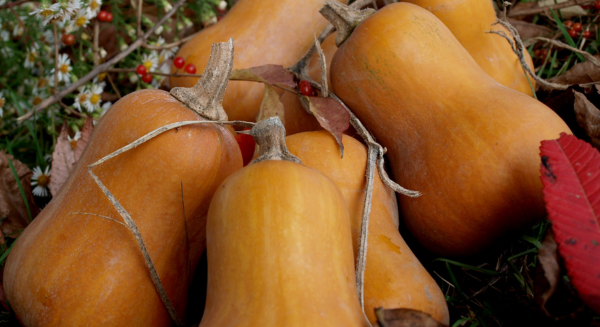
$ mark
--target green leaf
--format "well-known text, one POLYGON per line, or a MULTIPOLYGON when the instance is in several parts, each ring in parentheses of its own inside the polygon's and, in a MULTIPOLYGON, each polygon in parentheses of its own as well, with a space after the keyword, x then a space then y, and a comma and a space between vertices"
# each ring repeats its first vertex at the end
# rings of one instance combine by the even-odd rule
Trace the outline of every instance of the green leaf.
POLYGON ((484 269, 470 265, 447 259, 442 258, 438 258, 432 261, 436 262, 434 261, 440 261, 455 265, 463 268, 476 271, 490 275, 494 276, 498 276, 502 275, 501 273, 497 272, 497 271, 484 269))
POLYGON ((9 165, 12 173, 16 181, 22 197, 24 201, 27 211, 29 218, 29 222, 33 221, 32 220, 32 217, 30 209, 27 198, 20 180, 15 168, 12 162, 8 157, 7 155, 8 163, 9 165))

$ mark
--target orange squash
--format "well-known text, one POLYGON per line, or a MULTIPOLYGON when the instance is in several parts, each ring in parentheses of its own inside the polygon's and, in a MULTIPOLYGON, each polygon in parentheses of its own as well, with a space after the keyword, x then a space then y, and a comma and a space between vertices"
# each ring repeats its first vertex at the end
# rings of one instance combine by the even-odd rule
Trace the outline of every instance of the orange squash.
POLYGON ((362 21, 340 47, 333 58, 331 70, 332 89, 356 114, 382 145, 386 147, 395 180, 404 187, 422 192, 419 198, 399 197, 401 214, 408 228, 426 248, 438 254, 449 256, 469 255, 483 250, 510 232, 522 229, 541 219, 545 213, 539 176, 539 145, 541 140, 557 138, 561 132, 570 132, 568 127, 552 110, 530 97, 502 86, 482 70, 443 23, 427 10, 409 3, 396 3, 387 6, 362 21))
MULTIPOLYGON (((397 230, 398 209, 394 192, 383 184, 377 173, 375 176, 372 203, 370 216, 364 291, 365 313, 372 324, 376 324, 375 309, 380 307, 389 308, 405 308, 423 311, 442 323, 449 324, 449 314, 445 298, 439 287, 412 252, 397 230)), ((350 214, 355 263, 359 245, 364 196, 366 184, 365 175, 367 151, 365 146, 350 136, 344 135, 343 142, 345 149, 343 159, 339 155, 339 148, 333 136, 325 131, 298 133, 285 139, 290 153, 295 155, 306 165, 322 173, 334 182, 343 195, 350 214)))
MULTIPOLYGON (((284 106, 284 124, 287 136, 302 132, 320 130, 322 128, 314 116, 306 111, 302 106, 297 95, 290 92, 284 92, 280 99, 284 106)), ((336 32, 325 39, 321 45, 321 47, 325 56, 327 68, 329 71, 330 64, 337 47, 335 44, 335 40, 336 32)), ((318 57, 315 53, 311 59, 309 66, 309 75, 314 81, 321 82, 321 70, 318 57)), ((328 75, 328 86, 331 82, 328 75)))
POLYGON ((297 158, 275 156, 276 149, 285 151, 285 132, 277 117, 259 123, 278 121, 276 142, 265 144, 265 139, 255 135, 262 151, 272 154, 269 160, 260 161, 264 152, 248 166, 231 175, 219 188, 211 202, 208 217, 207 234, 208 281, 206 307, 200 327, 222 326, 262 326, 266 327, 285 326, 325 326, 364 327, 369 326, 360 307, 355 285, 350 222, 343 196, 333 182, 320 173, 297 162, 297 158))
MULTIPOLYGON (((402 0, 422 7, 431 12, 446 25, 462 45, 485 72, 501 84, 515 90, 532 96, 535 88, 535 80, 529 75, 530 85, 526 75, 517 57, 507 40, 496 34, 485 33, 491 30, 504 32, 508 36, 512 35, 507 29, 499 24, 492 26, 496 21, 496 13, 493 6, 492 1, 482 0, 464 0, 460 1, 446 0, 402 0)), ((533 63, 529 54, 526 50, 524 54, 529 67, 533 69, 533 63)))
MULTIPOLYGON (((248 68, 268 64, 278 64, 287 67, 293 65, 307 52, 314 42, 314 35, 319 34, 328 22, 317 12, 326 0, 239 0, 220 22, 202 31, 180 49, 177 55, 184 58, 187 63, 192 63, 197 67, 205 67, 209 57, 211 44, 215 42, 223 42, 232 37, 235 42, 235 54, 234 69, 248 68)), ((264 86, 259 83, 240 81, 232 81, 227 89, 223 105, 230 119, 235 120, 255 121, 264 93, 264 86)), ((190 87, 196 84, 197 78, 189 77, 177 77, 170 80, 170 86, 190 87)), ((345 4, 349 0, 339 0, 345 4)), ((172 65, 172 73, 177 69, 172 65)))
MULTIPOLYGON (((143 90, 131 94, 118 101, 105 115, 96 128, 79 162, 61 191, 21 235, 8 257, 4 272, 4 289, 12 308, 25 326, 170 326, 172 322, 156 290, 133 233, 120 223, 123 219, 88 173, 87 166, 153 130, 169 123, 204 119, 165 92, 158 90, 143 90)), ((243 166, 240 151, 231 131, 216 125, 204 124, 181 127, 165 133, 94 168, 94 172, 130 214, 138 227, 167 294, 179 317, 184 318, 190 276, 204 249, 206 218, 209 202, 215 190, 226 177, 243 166)))

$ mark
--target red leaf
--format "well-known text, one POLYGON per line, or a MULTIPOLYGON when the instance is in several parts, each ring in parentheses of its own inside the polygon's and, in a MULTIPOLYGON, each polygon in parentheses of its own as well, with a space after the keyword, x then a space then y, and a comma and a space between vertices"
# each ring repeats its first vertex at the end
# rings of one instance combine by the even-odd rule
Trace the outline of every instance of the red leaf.
POLYGON ((544 198, 553 229, 560 254, 565 262, 568 275, 583 301, 593 310, 600 313, 600 162, 600 153, 589 144, 563 132, 558 140, 542 141, 540 149, 542 161, 541 168, 544 198))
POLYGON ((50 179, 49 188, 52 195, 56 196, 69 176, 76 162, 71 144, 68 139, 68 129, 65 123, 57 140, 54 151, 52 155, 52 165, 50 173, 50 179))
POLYGON ((274 84, 280 84, 292 88, 296 87, 293 76, 289 71, 285 70, 283 66, 270 64, 262 66, 254 67, 247 69, 239 69, 232 72, 230 76, 230 80, 240 80, 261 82, 273 85, 274 84))
POLYGON ((93 123, 93 118, 90 116, 88 116, 84 125, 83 129, 81 130, 81 134, 80 138, 77 142, 76 148, 74 150, 74 156, 75 162, 77 162, 83 153, 87 144, 92 133, 94 128, 93 123))
POLYGON ((349 128, 350 122, 350 115, 346 110, 339 102, 332 98, 314 97, 307 97, 305 96, 301 98, 308 100, 308 108, 316 118, 321 126, 332 134, 340 147, 342 158, 344 148, 342 142, 342 133, 349 128))

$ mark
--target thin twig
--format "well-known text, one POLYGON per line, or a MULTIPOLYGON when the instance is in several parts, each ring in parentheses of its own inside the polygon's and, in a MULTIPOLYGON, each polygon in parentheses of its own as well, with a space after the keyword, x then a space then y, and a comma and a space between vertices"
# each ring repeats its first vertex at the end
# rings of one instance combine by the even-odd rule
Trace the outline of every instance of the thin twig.
POLYGON ((32 117, 34 112, 38 112, 48 107, 74 91, 78 88, 91 80, 99 74, 105 71, 110 67, 118 62, 143 44, 144 41, 160 26, 175 13, 180 6, 184 4, 186 0, 179 0, 168 13, 147 32, 146 32, 142 38, 135 41, 125 50, 103 64, 96 67, 89 73, 74 83, 67 87, 61 92, 58 94, 48 98, 41 102, 38 106, 28 113, 18 118, 16 120, 20 123, 32 117))
POLYGON ((140 39, 142 36, 142 30, 141 26, 142 22, 142 12, 143 2, 142 0, 138 0, 137 17, 137 39, 140 39))
POLYGON ((19 0, 17 1, 11 2, 0 6, 0 10, 8 8, 12 8, 12 7, 20 5, 26 2, 28 2, 31 0, 19 0))
POLYGON ((106 76, 114 92, 115 92, 119 99, 123 98, 122 97, 119 90, 118 89, 114 83, 110 74, 108 73, 106 73, 106 76))
POLYGON ((600 61, 590 53, 571 46, 560 41, 543 37, 533 37, 535 38, 528 39, 524 42, 524 46, 527 47, 534 44, 538 41, 543 41, 551 44, 558 47, 570 50, 570 51, 581 54, 585 59, 589 61, 596 66, 600 66, 600 61))
POLYGON ((54 68, 55 66, 54 73, 54 86, 53 90, 54 96, 55 98, 58 92, 58 64, 59 56, 58 35, 56 23, 57 22, 52 22, 53 26, 54 41, 55 47, 55 53, 54 68))
POLYGON ((94 67, 98 65, 99 63, 99 22, 97 18, 95 21, 94 19, 93 32, 93 61, 94 67))
POLYGON ((542 13, 549 13, 551 8, 553 10, 560 9, 577 5, 584 5, 595 2, 595 0, 572 0, 569 1, 549 6, 545 6, 536 8, 520 10, 516 11, 511 11, 508 15, 508 17, 522 16, 527 15, 532 15, 542 13))

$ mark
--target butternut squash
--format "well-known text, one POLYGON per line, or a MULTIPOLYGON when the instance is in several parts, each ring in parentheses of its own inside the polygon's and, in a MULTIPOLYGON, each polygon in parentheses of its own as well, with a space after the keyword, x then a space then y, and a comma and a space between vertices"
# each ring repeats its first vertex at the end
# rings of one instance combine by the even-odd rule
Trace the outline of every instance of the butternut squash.
MULTIPOLYGON (((397 230, 398 208, 394 192, 383 184, 378 175, 375 175, 372 204, 370 216, 364 291, 365 312, 371 324, 376 324, 375 309, 380 307, 389 308, 407 308, 422 311, 430 315, 435 319, 447 325, 449 321, 449 314, 445 298, 439 287, 412 252, 397 230)), ((367 151, 365 146, 350 136, 344 135, 343 140, 345 149, 343 159, 339 155, 339 148, 333 136, 325 131, 298 133, 285 139, 290 152, 295 155, 307 166, 317 170, 333 181, 342 193, 350 214, 355 262, 358 253, 364 197, 366 184, 365 175, 367 151)))
MULTIPOLYGON (((493 6, 492 1, 482 0, 401 0, 423 7, 432 13, 444 23, 462 45, 485 72, 501 84, 515 90, 532 96, 535 88, 535 80, 529 75, 530 84, 517 56, 512 50, 508 41, 499 35, 486 33, 492 30, 504 32, 507 36, 511 36, 510 32, 500 24, 492 26, 496 21, 496 13, 493 6)), ((529 53, 525 52, 525 59, 533 71, 533 63, 529 53)))
MULTIPOLYGON (((542 218, 545 213, 539 177, 539 145, 541 140, 557 138, 561 132, 570 132, 568 127, 552 110, 530 97, 502 86, 483 71, 443 23, 427 10, 409 3, 396 3, 387 6, 362 21, 339 48, 332 61, 331 74, 333 90, 354 112, 387 150, 395 180, 404 187, 422 192, 419 198, 399 197, 401 216, 409 229, 426 248, 443 256, 459 256, 477 253, 490 246, 508 233, 527 227, 542 218)), ((321 12, 336 11, 333 1, 321 12)))
POLYGON ((206 308, 200 327, 222 326, 262 326, 266 327, 285 326, 345 326, 369 326, 360 307, 355 285, 350 222, 343 196, 333 182, 317 171, 298 163, 298 159, 289 155, 282 157, 285 150, 285 132, 277 117, 262 121, 253 130, 269 124, 276 126, 271 143, 265 143, 265 138, 254 134, 262 154, 248 166, 231 175, 218 189, 210 204, 207 229, 208 282, 206 308))
MULTIPOLYGON (((131 231, 121 224, 123 219, 88 173, 87 166, 153 130, 169 123, 204 119, 167 93, 159 90, 143 90, 131 94, 118 101, 105 115, 96 128, 83 155, 61 191, 21 235, 8 257, 4 272, 4 289, 11 306, 25 326, 170 326, 172 321, 154 286, 140 249, 131 231)), ((229 175, 243 166, 240 151, 231 131, 217 125, 205 124, 181 127, 163 134, 94 168, 94 172, 130 214, 138 227, 167 294, 179 318, 184 318, 190 277, 204 249, 206 218, 209 202, 218 185, 229 175)))
MULTIPOLYGON (((177 55, 184 58, 187 63, 192 63, 197 67, 205 67, 209 57, 211 44, 215 42, 223 42, 231 38, 235 39, 236 53, 234 69, 247 68, 268 64, 279 64, 287 67, 296 63, 309 49, 314 42, 314 35, 319 34, 327 24, 326 20, 317 13, 326 0, 239 0, 220 22, 200 32, 180 49, 177 55)), ((264 93, 264 85, 255 82, 231 81, 227 90, 223 105, 230 119, 235 120, 255 121, 264 93)), ((197 78, 189 77, 170 78, 171 86, 191 87, 196 84, 197 78)), ((349 0, 339 0, 345 4, 349 0)), ((176 67, 172 66, 171 71, 175 71, 176 67)))

